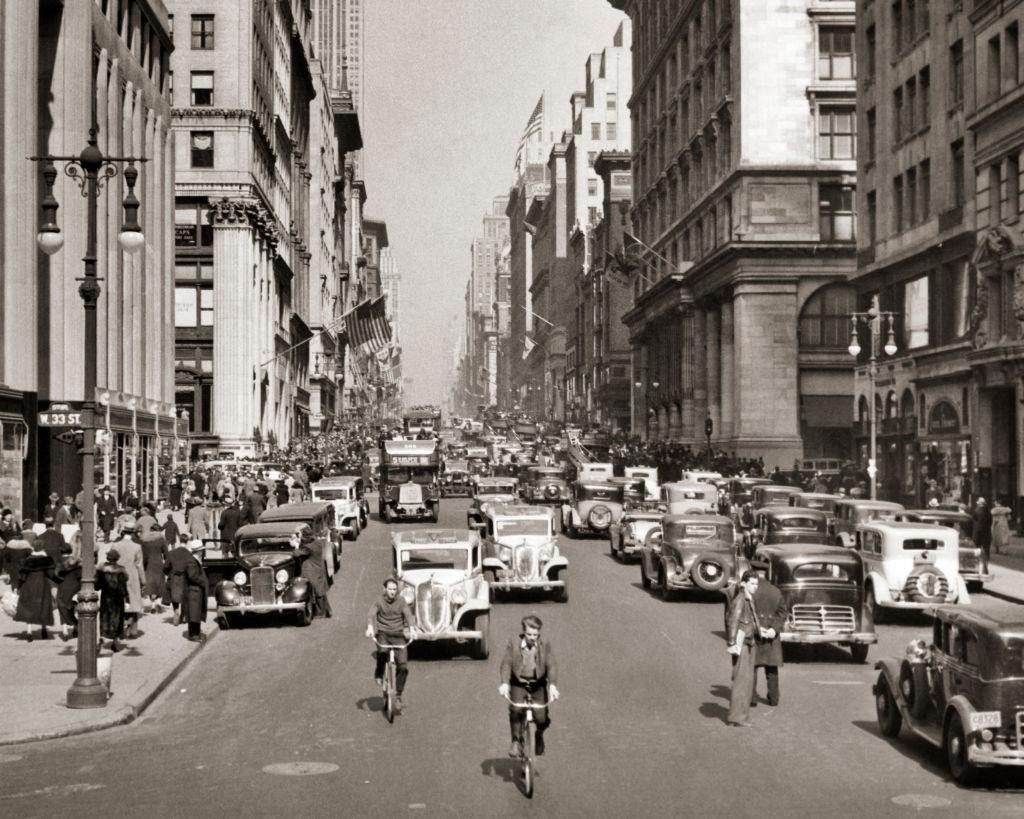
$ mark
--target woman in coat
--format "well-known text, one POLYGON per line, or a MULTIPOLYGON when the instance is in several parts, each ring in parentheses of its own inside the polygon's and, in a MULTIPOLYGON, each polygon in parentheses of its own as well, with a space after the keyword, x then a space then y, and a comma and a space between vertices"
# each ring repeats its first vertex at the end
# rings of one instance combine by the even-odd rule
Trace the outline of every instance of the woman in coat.
POLYGON ((141 544, 145 578, 144 589, 145 595, 149 600, 149 609, 155 612, 162 612, 161 601, 165 593, 164 572, 164 561, 167 555, 167 547, 164 533, 160 528, 142 535, 141 544))
POLYGON ((19 571, 19 590, 18 603, 14 620, 27 624, 27 639, 31 642, 33 638, 33 626, 38 625, 42 627, 41 635, 43 639, 48 639, 47 626, 52 625, 53 619, 53 600, 52 589, 58 580, 53 559, 45 551, 31 551, 21 564, 19 571))
POLYGON ((120 563, 127 575, 127 590, 128 596, 126 610, 126 637, 138 637, 138 620, 144 609, 142 589, 145 581, 145 573, 141 546, 134 538, 136 533, 134 525, 122 529, 122 537, 115 545, 119 555, 120 563))
POLYGON ((186 544, 187 535, 183 534, 179 543, 168 552, 163 564, 163 570, 166 577, 163 600, 164 605, 171 605, 175 615, 175 623, 183 622, 183 618, 179 612, 185 600, 186 594, 186 573, 188 565, 194 558, 186 544))
POLYGON ((303 539, 301 545, 309 550, 309 555, 301 564, 301 576, 309 580, 314 600, 313 611, 315 616, 331 617, 332 613, 327 595, 328 591, 328 584, 323 543, 321 539, 311 537, 309 540, 303 539))
POLYGON ((80 559, 74 552, 72 545, 67 544, 61 547, 62 557, 57 566, 56 572, 59 579, 57 587, 57 605, 62 625, 62 639, 66 640, 70 637, 77 637, 77 620, 74 597, 80 591, 82 570, 80 559))
POLYGON ((188 623, 187 639, 194 642, 201 642, 203 638, 201 625, 205 620, 207 615, 208 597, 209 591, 208 582, 201 564, 194 554, 190 553, 188 561, 185 565, 184 576, 184 595, 182 603, 182 619, 188 623))
POLYGON ((125 607, 128 596, 128 574, 123 566, 119 564, 120 555, 117 549, 112 547, 106 551, 106 561, 98 570, 96 576, 96 589, 101 592, 99 613, 100 625, 100 637, 111 640, 111 650, 117 652, 121 647, 117 641, 125 638, 125 607))

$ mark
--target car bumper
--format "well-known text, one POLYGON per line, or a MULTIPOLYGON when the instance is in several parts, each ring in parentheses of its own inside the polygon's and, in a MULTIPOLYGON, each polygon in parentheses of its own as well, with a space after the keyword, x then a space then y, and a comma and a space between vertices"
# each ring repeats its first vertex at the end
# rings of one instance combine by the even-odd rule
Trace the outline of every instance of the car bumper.
POLYGON ((642 551, 642 545, 633 541, 623 540, 620 546, 620 551, 625 554, 629 555, 638 554, 642 551))
POLYGON ((488 584, 493 588, 499 590, 524 589, 538 589, 547 590, 564 587, 566 585, 565 581, 541 579, 533 580, 518 580, 498 578, 488 584))
POLYGON ((952 600, 932 601, 929 602, 925 601, 877 601, 876 605, 882 608, 887 608, 913 610, 922 610, 939 605, 954 605, 958 603, 957 598, 952 600))
POLYGON ((980 747, 975 744, 969 744, 967 749, 969 762, 973 764, 993 766, 998 765, 1018 767, 1024 767, 1024 749, 1013 749, 1002 742, 996 742, 990 747, 980 747))
POLYGON ((352 524, 343 524, 337 527, 339 532, 343 535, 355 535, 355 526, 352 524))
POLYGON ((304 602, 265 604, 247 604, 243 603, 234 605, 218 605, 218 613, 263 614, 290 611, 296 611, 304 609, 308 605, 304 602))
POLYGON ((838 632, 822 633, 790 632, 783 631, 780 635, 782 642, 787 643, 812 644, 840 643, 859 644, 875 644, 879 641, 876 633, 860 632, 838 632))
POLYGON ((415 628, 413 633, 415 641, 424 641, 428 642, 452 640, 460 642, 471 640, 479 640, 484 638, 484 632, 477 630, 463 630, 447 629, 435 632, 425 632, 415 628))
POLYGON ((392 513, 396 518, 409 519, 426 519, 432 517, 432 512, 430 508, 426 508, 421 511, 419 507, 412 508, 396 506, 391 508, 392 513))
POLYGON ((994 581, 994 573, 968 572, 960 572, 959 576, 966 582, 977 582, 984 583, 994 581))

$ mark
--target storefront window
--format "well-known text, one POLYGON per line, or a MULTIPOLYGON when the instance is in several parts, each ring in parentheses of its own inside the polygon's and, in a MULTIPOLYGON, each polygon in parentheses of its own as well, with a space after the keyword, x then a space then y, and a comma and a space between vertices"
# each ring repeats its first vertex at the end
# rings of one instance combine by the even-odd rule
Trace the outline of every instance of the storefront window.
POLYGON ((928 276, 923 276, 909 282, 905 286, 903 319, 905 328, 905 339, 907 348, 916 348, 927 346, 929 341, 928 317, 929 313, 928 300, 928 276))
POLYGON ((0 506, 12 509, 17 517, 21 517, 23 500, 22 485, 22 468, 25 454, 24 447, 27 428, 23 423, 15 421, 0 422, 2 445, 0 452, 0 506))

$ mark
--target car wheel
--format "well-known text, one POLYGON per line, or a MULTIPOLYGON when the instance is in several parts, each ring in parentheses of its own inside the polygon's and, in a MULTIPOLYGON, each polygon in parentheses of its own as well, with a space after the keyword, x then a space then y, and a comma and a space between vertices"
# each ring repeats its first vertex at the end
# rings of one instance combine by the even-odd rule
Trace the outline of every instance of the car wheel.
POLYGON ((930 695, 927 669, 924 663, 912 663, 905 659, 901 663, 899 680, 900 692, 908 707, 910 714, 920 720, 926 716, 930 703, 930 695))
POLYGON ((555 580, 562 581, 564 585, 554 590, 554 598, 556 602, 567 603, 569 599, 569 590, 567 572, 565 568, 561 568, 556 571, 555 580))
POLYGON ((642 587, 647 590, 651 590, 651 581, 646 572, 644 562, 642 557, 641 559, 640 570, 642 587))
POLYGON ((221 614, 221 624, 220 626, 222 630, 226 630, 238 627, 238 622, 233 614, 232 614, 226 612, 221 614))
POLYGON ((874 587, 869 585, 865 593, 865 601, 864 605, 865 613, 865 618, 868 622, 876 625, 881 623, 883 613, 881 607, 878 606, 873 588, 874 587))
POLYGON ((710 559, 698 558, 694 563, 691 569, 690 576, 695 585, 706 592, 720 591, 728 584, 728 574, 725 566, 716 560, 710 559))
POLYGON ((857 643, 855 644, 851 644, 850 648, 852 661, 857 664, 864 664, 867 660, 870 645, 862 643, 857 643))
POLYGON ((309 626, 313 620, 313 600, 311 596, 306 599, 304 608, 298 612, 297 618, 299 626, 304 627, 309 626))
POLYGON ((496 576, 495 570, 484 570, 484 580, 488 583, 489 595, 489 600, 492 604, 497 601, 496 576))
POLYGON ((665 601, 669 601, 672 596, 672 591, 668 588, 666 573, 664 567, 660 567, 658 571, 658 578, 657 580, 659 596, 665 601))
POLYGON ((876 702, 876 713, 880 731, 884 736, 892 738, 898 735, 902 726, 902 717, 896 702, 884 673, 880 673, 877 681, 875 698, 876 702))
POLYGON ((983 583, 980 581, 966 581, 966 588, 970 594, 975 594, 983 592, 983 583))
POLYGON ((611 535, 609 535, 609 543, 610 553, 613 559, 621 562, 622 558, 620 552, 616 547, 614 537, 611 535))
POLYGON ((578 538, 579 534, 574 524, 571 519, 566 523, 565 531, 569 538, 574 540, 578 538))
POLYGON ((950 774, 956 783, 967 788, 977 783, 979 775, 979 769, 970 763, 968 759, 966 739, 959 713, 952 711, 944 735, 944 749, 950 774))
POLYGON ((489 656, 489 613, 483 613, 476 616, 475 624, 476 630, 481 631, 483 635, 477 642, 475 649, 475 658, 481 660, 486 660, 489 656))

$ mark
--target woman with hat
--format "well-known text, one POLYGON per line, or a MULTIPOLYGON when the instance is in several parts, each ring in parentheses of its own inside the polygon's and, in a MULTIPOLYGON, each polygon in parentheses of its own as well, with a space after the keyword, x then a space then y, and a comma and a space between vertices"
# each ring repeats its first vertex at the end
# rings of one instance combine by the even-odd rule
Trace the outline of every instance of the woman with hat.
MULTIPOLYGON (((58 577, 57 592, 57 605, 62 625, 62 639, 66 641, 70 637, 77 637, 77 619, 75 609, 75 596, 79 592, 81 585, 82 566, 79 557, 75 552, 74 544, 63 544, 61 548, 61 560, 57 563, 56 572, 58 577)), ((76 532, 75 536, 80 542, 80 532, 76 532)))
POLYGON ((20 565, 19 576, 18 604, 13 620, 27 624, 27 639, 31 642, 33 638, 33 626, 37 625, 41 626, 41 638, 48 639, 47 627, 53 623, 53 597, 52 590, 59 579, 56 573, 54 559, 41 549, 33 549, 20 565))
POLYGON ((117 641, 125 638, 125 606, 128 596, 128 574, 123 566, 119 565, 120 555, 118 549, 112 546, 106 552, 106 560, 96 573, 96 588, 101 592, 99 613, 100 617, 100 637, 111 640, 111 650, 117 653, 121 648, 117 641))

